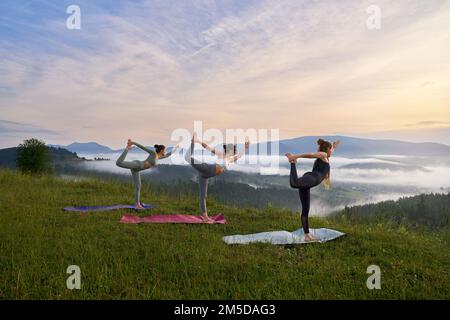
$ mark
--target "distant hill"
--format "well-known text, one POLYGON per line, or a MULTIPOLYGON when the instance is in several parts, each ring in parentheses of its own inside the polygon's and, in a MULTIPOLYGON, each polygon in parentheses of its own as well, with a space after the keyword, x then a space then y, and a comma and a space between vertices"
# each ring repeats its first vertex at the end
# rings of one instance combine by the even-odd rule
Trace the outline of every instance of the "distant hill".
POLYGON ((368 204, 360 206, 347 207, 340 211, 333 214, 332 217, 336 219, 343 219, 352 223, 371 224, 389 223, 396 225, 402 225, 408 227, 421 226, 425 226, 431 229, 435 229, 449 227, 450 219, 450 193, 445 194, 422 194, 417 196, 400 198, 398 201, 386 201, 374 204, 368 204))
POLYGON ((0 167, 13 168, 13 170, 16 166, 16 152, 17 148, 13 148, 1 149, 0 152, 0 167))
MULTIPOLYGON (((76 153, 67 150, 62 148, 48 147, 51 160, 53 164, 58 164, 63 163, 69 161, 75 160, 79 161, 84 159, 78 157, 76 153)), ((16 167, 17 147, 12 148, 0 149, 0 167, 4 167, 8 168, 15 169, 16 167)))
MULTIPOLYGON (((279 150, 279 154, 283 155, 288 152, 314 152, 317 148, 316 141, 320 138, 331 141, 340 140, 342 144, 336 152, 336 155, 351 156, 388 155, 423 156, 450 156, 450 146, 436 143, 416 143, 393 140, 381 140, 349 137, 345 136, 305 136, 296 138, 284 140, 280 140, 279 150)), ((114 150, 107 146, 92 142, 82 143, 76 142, 66 146, 54 145, 49 146, 64 148, 72 152, 80 153, 99 154, 115 153, 122 150, 114 150)), ((265 150, 265 143, 259 143, 259 150, 265 150)), ((133 152, 140 152, 139 148, 134 148, 133 152)), ((270 152, 270 144, 268 149, 270 152)))
POLYGON ((330 141, 341 140, 341 146, 336 150, 336 155, 360 156, 375 155, 395 155, 418 156, 445 156, 450 155, 450 146, 436 143, 414 143, 395 140, 380 140, 339 136, 306 136, 297 138, 280 141, 280 154, 284 154, 287 152, 311 152, 316 150, 317 146, 316 142, 320 138, 330 141))
POLYGON ((403 171, 415 171, 430 172, 430 170, 418 165, 405 164, 385 163, 351 163, 353 164, 349 164, 338 167, 341 169, 360 169, 365 170, 376 169, 380 170, 403 171))
MULTIPOLYGON (((91 142, 83 143, 75 142, 67 146, 59 145, 48 145, 56 148, 63 148, 67 150, 81 154, 104 154, 122 152, 124 148, 118 149, 120 150, 115 150, 107 146, 99 144, 95 142, 91 142)), ((130 152, 144 152, 140 148, 134 147, 130 152)), ((154 151, 154 148, 150 146, 146 147, 154 151)), ((166 149, 170 150, 171 148, 166 149)))
POLYGON ((71 144, 66 146, 58 145, 49 145, 52 147, 61 148, 77 153, 110 153, 117 152, 107 146, 99 144, 95 142, 91 142, 83 143, 75 142, 71 144))

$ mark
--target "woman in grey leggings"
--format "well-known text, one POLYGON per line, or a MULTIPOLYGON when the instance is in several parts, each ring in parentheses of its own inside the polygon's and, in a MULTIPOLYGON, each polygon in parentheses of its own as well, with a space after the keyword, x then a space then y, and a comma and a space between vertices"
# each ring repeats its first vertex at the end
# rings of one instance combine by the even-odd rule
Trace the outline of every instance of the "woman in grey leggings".
MULTIPOLYGON (((207 144, 196 139, 195 134, 191 141, 190 149, 186 152, 185 159, 192 167, 198 171, 199 187, 199 200, 202 219, 206 222, 210 220, 207 212, 206 201, 208 185, 208 179, 222 174, 227 169, 229 164, 236 162, 245 153, 236 154, 236 145, 230 144, 224 144, 223 147, 224 151, 222 152, 207 145, 207 144), (200 162, 192 157, 194 151, 195 143, 199 143, 204 148, 219 157, 219 163, 211 164, 200 162)), ((245 150, 248 150, 249 146, 248 140, 245 144, 245 150)))
POLYGON ((122 168, 129 169, 131 170, 134 188, 135 205, 136 209, 143 209, 140 199, 141 184, 141 180, 140 171, 142 171, 157 166, 157 160, 166 158, 171 156, 171 155, 178 147, 178 145, 170 152, 166 154, 164 145, 154 145, 155 151, 149 149, 136 142, 132 142, 129 138, 125 149, 121 155, 116 161, 116 165, 122 168), (125 161, 126 156, 133 145, 134 145, 147 152, 150 155, 143 161, 138 160, 130 161, 125 161))

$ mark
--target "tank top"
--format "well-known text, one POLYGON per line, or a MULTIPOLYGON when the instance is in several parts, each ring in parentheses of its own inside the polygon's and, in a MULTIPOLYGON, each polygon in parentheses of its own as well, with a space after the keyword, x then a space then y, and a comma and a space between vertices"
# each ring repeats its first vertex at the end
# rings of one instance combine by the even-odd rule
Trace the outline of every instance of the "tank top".
MULTIPOLYGON (((134 142, 135 145, 141 149, 145 151, 149 154, 147 158, 143 161, 140 161, 141 167, 142 171, 143 170, 145 166, 145 162, 148 162, 150 165, 150 167, 155 167, 157 164, 157 153, 153 150, 147 148, 140 144, 136 142, 134 142)), ((172 152, 168 152, 165 156, 159 158, 159 159, 163 159, 171 156, 172 152)), ((140 160, 135 160, 138 161, 140 160)))
POLYGON ((318 174, 320 178, 320 181, 322 181, 330 171, 330 164, 320 159, 316 159, 314 163, 312 172, 314 172, 318 174))

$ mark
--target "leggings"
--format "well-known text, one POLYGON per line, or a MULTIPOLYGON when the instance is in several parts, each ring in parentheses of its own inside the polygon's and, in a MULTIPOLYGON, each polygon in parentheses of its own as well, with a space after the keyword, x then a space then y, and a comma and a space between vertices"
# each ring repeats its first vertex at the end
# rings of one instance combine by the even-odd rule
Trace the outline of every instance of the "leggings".
POLYGON ((304 174, 301 178, 298 178, 296 164, 291 162, 290 177, 290 183, 291 187, 299 189, 299 195, 302 206, 302 211, 301 216, 302 226, 305 234, 309 234, 309 225, 308 218, 310 207, 310 190, 311 188, 320 184, 320 177, 316 173, 312 172, 308 172, 304 174))
POLYGON ((141 180, 140 171, 144 170, 143 169, 143 162, 138 160, 130 161, 125 161, 125 159, 128 153, 129 152, 126 148, 116 162, 116 165, 122 168, 129 169, 131 170, 134 188, 134 192, 135 204, 140 203, 141 180))
POLYGON ((199 184, 199 204, 201 213, 207 213, 206 200, 207 196, 208 184, 208 179, 212 177, 216 176, 216 164, 198 163, 192 156, 194 149, 194 143, 191 143, 190 150, 186 151, 185 159, 193 168, 197 170, 198 174, 199 184))

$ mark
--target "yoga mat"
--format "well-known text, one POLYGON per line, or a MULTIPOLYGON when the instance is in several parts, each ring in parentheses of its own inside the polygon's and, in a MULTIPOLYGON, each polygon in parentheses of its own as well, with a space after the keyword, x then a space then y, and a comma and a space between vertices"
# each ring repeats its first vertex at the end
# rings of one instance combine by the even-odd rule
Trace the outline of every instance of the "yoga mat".
POLYGON ((296 244, 301 244, 318 242, 321 243, 335 239, 346 234, 335 230, 323 228, 318 229, 310 229, 310 233, 318 239, 317 241, 305 241, 303 229, 299 229, 293 232, 283 231, 266 232, 243 235, 232 235, 223 237, 223 241, 227 244, 239 244, 262 243, 268 243, 277 245, 296 244))
POLYGON ((128 223, 132 224, 147 223, 174 223, 197 224, 225 224, 227 223, 225 219, 222 215, 211 216, 212 221, 206 222, 203 221, 200 216, 189 215, 177 214, 173 214, 171 215, 156 215, 141 217, 134 215, 125 215, 121 218, 120 223, 128 223))
MULTIPOLYGON (((135 209, 135 206, 133 205, 126 205, 118 204, 120 205, 102 206, 86 206, 66 207, 63 209, 66 211, 80 212, 97 211, 107 211, 121 209, 135 209)), ((146 210, 151 209, 156 207, 153 205, 146 204, 142 204, 144 208, 145 209, 137 209, 135 210, 146 210)))

